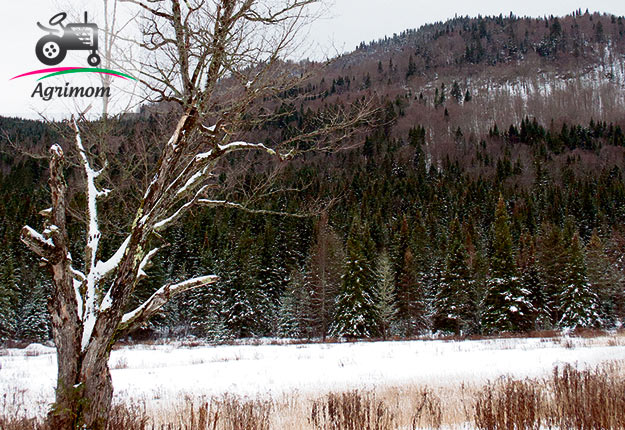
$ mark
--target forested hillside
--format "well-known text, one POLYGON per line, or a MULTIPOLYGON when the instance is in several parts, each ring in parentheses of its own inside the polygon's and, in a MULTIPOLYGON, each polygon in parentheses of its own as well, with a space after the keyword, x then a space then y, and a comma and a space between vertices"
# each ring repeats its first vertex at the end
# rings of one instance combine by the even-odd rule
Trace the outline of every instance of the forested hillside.
MULTIPOLYGON (((199 209, 165 234, 166 245, 137 292, 137 303, 164 283, 213 272, 221 277, 215 288, 190 292, 169 305, 170 311, 153 321, 143 334, 190 335, 216 340, 255 336, 279 336, 303 338, 412 336, 429 333, 482 334, 550 329, 621 326, 625 319, 625 18, 577 11, 568 17, 534 19, 514 17, 458 18, 372 42, 334 60, 321 76, 312 76, 297 103, 285 93, 283 104, 270 102, 263 108, 281 114, 279 119, 250 131, 250 135, 269 141, 288 138, 292 129, 314 127, 316 115, 339 103, 345 105, 366 96, 379 106, 376 125, 354 140, 354 148, 334 153, 311 153, 279 167, 275 190, 298 190, 266 195, 262 201, 263 208, 291 212, 316 212, 310 217, 267 216, 230 209, 199 209)), ((1 118, 0 129, 0 339, 48 339, 46 308, 49 280, 18 238, 23 224, 37 222, 38 212, 49 206, 46 160, 30 158, 13 150, 13 145, 35 154, 59 139, 63 146, 65 125, 1 118)), ((125 184, 106 206, 109 231, 123 230, 142 168, 156 162, 151 151, 171 124, 163 110, 149 105, 136 115, 125 117, 108 126, 108 149, 117 161, 112 175, 125 184)), ((261 157, 251 170, 231 173, 249 193, 276 171, 261 157)), ((76 238, 84 236, 84 222, 70 213, 76 238)), ((73 194, 72 206, 85 207, 84 195, 73 194)), ((70 182, 80 180, 70 167, 70 182)), ((111 252, 114 244, 104 244, 103 252, 111 252)), ((224 169, 222 181, 228 181, 230 172, 224 169)))

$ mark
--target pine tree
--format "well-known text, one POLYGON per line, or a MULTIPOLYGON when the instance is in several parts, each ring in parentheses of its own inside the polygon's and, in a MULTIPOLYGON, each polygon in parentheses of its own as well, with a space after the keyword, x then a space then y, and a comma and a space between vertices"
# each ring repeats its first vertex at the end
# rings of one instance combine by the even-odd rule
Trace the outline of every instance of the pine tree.
POLYGON ((397 301, 397 326, 399 333, 404 336, 413 336, 424 330, 428 325, 426 319, 427 309, 427 295, 425 286, 417 269, 417 264, 411 242, 407 218, 404 216, 401 221, 399 234, 395 248, 395 294, 397 301))
POLYGON ((457 81, 454 81, 452 87, 450 94, 455 99, 457 103, 461 102, 463 98, 462 92, 459 85, 457 81))
POLYGON ((280 299, 279 310, 278 314, 279 320, 278 333, 279 337, 298 338, 304 334, 301 329, 305 320, 302 316, 301 301, 301 293, 304 288, 304 274, 297 270, 291 277, 289 285, 280 299))
POLYGON ((387 252, 383 251, 379 257, 377 263, 376 278, 376 286, 375 295, 377 316, 380 324, 380 331, 384 339, 393 333, 397 312, 395 301, 394 286, 394 281, 395 275, 393 270, 392 263, 387 252))
POLYGON ((533 311, 530 318, 532 328, 536 330, 540 330, 549 326, 549 314, 547 310, 545 290, 544 282, 541 278, 537 260, 535 243, 530 233, 526 232, 520 236, 520 242, 518 260, 518 267, 521 285, 529 292, 529 300, 532 306, 533 311))
POLYGON ((305 281, 310 297, 310 302, 308 308, 309 317, 308 326, 312 336, 325 338, 328 333, 334 309, 334 304, 337 292, 341 283, 341 276, 344 262, 343 247, 334 231, 329 224, 327 212, 322 212, 316 230, 316 239, 311 249, 306 267, 307 269, 305 281))
POLYGON ((15 337, 19 339, 41 342, 49 339, 50 335, 50 325, 47 307, 47 291, 49 287, 46 280, 38 279, 36 283, 30 285, 26 285, 27 289, 21 292, 21 305, 17 317, 16 330, 15 337))
POLYGON ((412 55, 410 55, 409 58, 407 73, 406 74, 406 78, 408 78, 416 74, 417 68, 412 55))
POLYGON ((370 251, 371 247, 368 232, 361 224, 356 216, 351 227, 346 246, 347 252, 346 264, 341 286, 336 299, 336 312, 332 330, 333 335, 352 338, 370 337, 376 335, 378 325, 373 294, 375 278, 371 265, 370 251))
POLYGON ((589 284, 592 290, 598 295, 600 306, 600 310, 599 314, 604 325, 609 326, 613 326, 616 322, 616 310, 617 304, 619 279, 615 269, 609 260, 600 237, 595 229, 586 248, 587 275, 589 284))
POLYGON ((565 284, 564 274, 566 269, 566 265, 567 255, 563 243, 562 232, 558 227, 547 223, 542 226, 538 244, 538 265, 540 277, 544 283, 544 294, 545 304, 542 312, 548 315, 548 328, 555 328, 561 318, 561 308, 560 301, 562 289, 565 284))
POLYGON ((532 307, 529 298, 530 292, 522 286, 517 276, 512 245, 512 238, 509 227, 510 223, 503 197, 500 195, 495 214, 495 220, 493 232, 492 253, 490 260, 490 278, 487 283, 487 291, 484 303, 483 326, 486 332, 509 331, 522 331, 531 327, 532 307))
POLYGON ((567 250, 568 257, 565 275, 565 285, 562 292, 560 301, 562 308, 562 316, 559 322, 559 327, 574 329, 578 327, 595 327, 599 325, 601 321, 599 313, 599 300, 597 295, 593 290, 588 280, 586 267, 583 250, 578 233, 575 233, 567 250))
POLYGON ((455 217, 450 228, 450 235, 445 268, 435 300, 434 329, 459 334, 465 333, 469 330, 475 309, 471 299, 473 286, 472 278, 468 263, 468 255, 459 221, 455 217))
POLYGON ((14 260, 9 252, 8 255, 3 255, 2 259, 2 266, 0 266, 0 341, 6 340, 15 336, 16 328, 16 316, 15 307, 18 296, 18 288, 19 283, 14 260))

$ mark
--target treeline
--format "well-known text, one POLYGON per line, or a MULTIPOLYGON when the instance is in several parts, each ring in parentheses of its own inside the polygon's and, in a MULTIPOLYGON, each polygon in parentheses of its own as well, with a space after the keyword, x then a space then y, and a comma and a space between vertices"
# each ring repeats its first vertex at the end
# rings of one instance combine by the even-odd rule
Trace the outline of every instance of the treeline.
MULTIPOLYGON (((432 160, 426 144, 427 128, 417 125, 402 139, 390 138, 383 128, 370 134, 361 148, 347 152, 310 155, 286 168, 277 187, 302 189, 296 193, 267 200, 265 208, 294 211, 310 207, 311 202, 339 195, 342 200, 310 219, 259 216, 232 210, 199 210, 165 235, 166 246, 149 272, 150 277, 136 292, 135 304, 166 282, 214 272, 222 279, 213 289, 193 291, 171 303, 168 312, 152 321, 147 330, 173 336, 193 335, 214 340, 264 335, 312 338, 331 336, 364 337, 410 336, 432 332, 465 334, 587 327, 616 327, 625 319, 624 291, 625 203, 624 157, 598 161, 601 150, 620 150, 619 126, 593 122, 588 126, 574 124, 558 127, 527 119, 496 132, 496 128, 477 142, 461 142, 471 158, 432 160), (528 145, 530 158, 519 156, 518 145, 528 145), (571 141, 573 134, 587 137, 571 141)), ((47 276, 17 239, 24 223, 37 223, 37 212, 48 205, 44 161, 27 161, 14 164, 7 173, 0 175, 1 222, 0 229, 0 335, 4 339, 47 339, 48 327, 45 305, 49 294, 47 276)), ((250 184, 262 179, 263 169, 250 169, 243 181, 250 184)), ((110 206, 109 218, 123 220, 123 206, 110 206)), ((74 221, 71 233, 80 239, 84 228, 74 221)))
MULTIPOLYGON (((333 183, 342 183, 345 202, 314 222, 262 218, 258 220, 235 214, 217 215, 209 226, 197 219, 198 233, 223 250, 205 250, 204 263, 198 263, 197 275, 211 267, 225 279, 214 292, 196 292, 187 304, 200 313, 183 318, 201 323, 192 327, 198 335, 226 336, 282 335, 292 337, 358 336, 409 336, 431 332, 470 334, 582 327, 615 327, 624 317, 622 255, 625 247, 621 230, 625 193, 620 161, 597 172, 587 172, 577 179, 570 171, 572 164, 582 163, 573 157, 568 165, 559 166, 537 149, 535 163, 544 167, 535 171, 533 185, 526 188, 511 180, 502 182, 493 165, 490 175, 477 177, 467 174, 457 161, 427 166, 427 157, 419 142, 424 130, 417 127, 406 142, 389 141, 382 135, 370 136, 361 151, 293 171, 287 183, 315 169, 310 195, 325 195, 333 183), (569 173, 566 179, 547 173, 555 167, 569 173), (195 300, 203 301, 205 307, 194 307, 195 300)), ((519 165, 525 175, 531 166, 519 165)))
POLYGON ((564 17, 547 16, 539 18, 518 17, 513 14, 496 16, 458 17, 442 22, 424 25, 417 30, 407 30, 399 34, 366 44, 362 42, 355 52, 379 52, 400 46, 413 56, 410 62, 413 66, 412 74, 408 65, 408 77, 417 71, 425 71, 438 67, 453 64, 484 64, 493 65, 526 59, 529 55, 551 60, 558 59, 586 57, 593 54, 593 44, 601 44, 609 41, 620 45, 625 39, 625 17, 577 10, 564 17))

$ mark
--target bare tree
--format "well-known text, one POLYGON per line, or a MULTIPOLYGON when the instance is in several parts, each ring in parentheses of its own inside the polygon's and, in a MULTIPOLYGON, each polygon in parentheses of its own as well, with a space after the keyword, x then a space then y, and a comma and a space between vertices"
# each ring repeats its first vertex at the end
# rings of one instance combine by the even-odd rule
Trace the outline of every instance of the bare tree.
POLYGON ((264 108, 270 101, 296 87, 306 76, 303 69, 314 67, 285 61, 296 43, 298 31, 309 17, 307 12, 321 0, 126 0, 144 11, 145 27, 140 47, 150 54, 139 66, 138 72, 151 100, 176 104, 180 114, 169 140, 164 146, 123 242, 107 259, 100 250, 103 239, 98 209, 100 201, 112 192, 102 186, 106 163, 96 160, 83 142, 81 131, 86 126, 73 121, 74 147, 53 146, 50 150, 50 184, 52 207, 42 212, 45 217, 44 230, 40 233, 27 225, 22 231, 22 241, 41 258, 52 274, 54 287, 49 305, 58 360, 57 399, 48 418, 55 429, 103 428, 110 408, 113 390, 108 364, 111 348, 119 338, 146 322, 171 298, 185 291, 210 285, 218 279, 209 274, 184 281, 166 283, 141 305, 129 312, 128 307, 133 291, 147 275, 146 269, 159 250, 160 233, 178 221, 194 206, 233 208, 264 214, 277 213, 255 206, 260 190, 241 200, 229 200, 218 179, 218 167, 227 156, 231 163, 247 163, 246 159, 234 154, 244 151, 259 151, 281 163, 304 151, 331 149, 348 141, 356 129, 370 117, 371 109, 364 102, 345 108, 335 107, 306 129, 291 131, 285 139, 269 138, 265 143, 251 142, 247 138, 259 124, 271 117, 264 108), (86 244, 81 269, 72 262, 66 216, 68 207, 67 186, 63 174, 66 151, 75 151, 85 178, 86 210, 86 244))
MULTIPOLYGON (((118 63, 116 59, 124 49, 128 49, 132 46, 125 35, 139 15, 124 16, 118 11, 120 0, 102 0, 104 20, 102 54, 102 63, 101 67, 105 69, 111 69, 115 66, 123 68, 123 65, 118 63)), ((102 102, 102 115, 105 119, 109 114, 111 100, 109 94, 105 93, 102 102)), ((100 77, 103 87, 110 87, 113 80, 113 76, 109 74, 101 74, 100 77)), ((125 111, 132 105, 132 97, 127 96, 128 101, 125 111)))

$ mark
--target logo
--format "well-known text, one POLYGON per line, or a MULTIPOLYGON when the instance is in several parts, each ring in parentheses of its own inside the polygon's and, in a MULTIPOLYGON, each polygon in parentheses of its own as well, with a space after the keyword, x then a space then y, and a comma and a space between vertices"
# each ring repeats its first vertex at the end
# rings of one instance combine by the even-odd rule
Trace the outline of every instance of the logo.
MULTIPOLYGON (((84 12, 84 22, 63 24, 67 17, 67 13, 61 12, 52 17, 49 21, 50 28, 37 21, 37 26, 48 34, 43 35, 35 45, 35 54, 40 62, 48 66, 57 66, 65 59, 68 51, 88 51, 86 61, 90 67, 54 67, 27 72, 13 77, 11 80, 33 75, 43 75, 37 81, 56 76, 79 73, 94 73, 108 75, 126 80, 137 80, 133 77, 124 73, 108 69, 96 68, 101 64, 101 59, 98 53, 98 36, 99 30, 97 24, 88 22, 88 13, 84 12)), ((45 102, 55 97, 110 97, 110 87, 73 87, 68 83, 61 87, 50 87, 44 88, 40 81, 30 97, 40 96, 45 102)))
POLYGON ((97 53, 98 49, 98 26, 93 23, 89 23, 87 12, 84 15, 84 23, 74 23, 64 26, 63 23, 68 16, 64 11, 53 16, 48 23, 52 26, 59 26, 61 30, 47 27, 38 22, 37 23, 40 29, 50 33, 40 38, 36 45, 36 54, 38 59, 46 65, 52 66, 60 64, 64 59, 68 50, 82 50, 91 51, 91 54, 87 57, 87 61, 90 66, 95 67, 99 65, 101 61, 100 57, 97 53))

